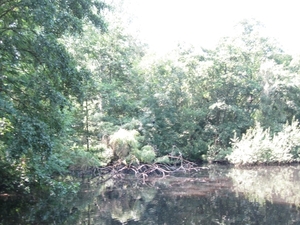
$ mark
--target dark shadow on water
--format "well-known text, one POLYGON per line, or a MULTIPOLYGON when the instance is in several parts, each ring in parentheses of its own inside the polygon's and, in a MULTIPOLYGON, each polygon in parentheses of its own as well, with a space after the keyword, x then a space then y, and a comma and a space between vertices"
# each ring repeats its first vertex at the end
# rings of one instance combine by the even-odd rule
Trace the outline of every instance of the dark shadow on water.
POLYGON ((55 200, 48 197, 31 202, 21 201, 16 197, 0 198, 1 210, 0 224, 105 224, 109 225, 128 224, 159 224, 163 225, 190 224, 205 224, 209 225, 218 224, 238 225, 245 224, 266 224, 270 225, 295 224, 300 224, 300 166, 242 168, 241 169, 224 166, 211 166, 196 174, 181 174, 164 178, 158 177, 152 177, 144 184, 129 176, 124 179, 112 179, 102 184, 98 184, 97 177, 88 183, 83 183, 81 191, 75 196, 62 198, 55 200), (19 219, 12 220, 12 215, 19 219))

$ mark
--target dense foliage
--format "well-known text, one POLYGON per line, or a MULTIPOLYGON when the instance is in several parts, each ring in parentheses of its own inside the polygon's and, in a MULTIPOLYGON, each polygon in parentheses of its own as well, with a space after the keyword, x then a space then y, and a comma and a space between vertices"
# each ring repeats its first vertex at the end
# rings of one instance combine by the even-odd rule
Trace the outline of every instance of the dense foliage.
POLYGON ((51 1, 30 0, 26 1, 0 1, 0 59, 0 133, 1 137, 0 148, 0 163, 1 169, 0 190, 25 190, 30 193, 30 187, 37 186, 52 186, 51 176, 56 173, 63 173, 69 160, 65 151, 68 147, 68 139, 70 135, 71 120, 68 115, 73 102, 80 100, 83 94, 82 82, 87 73, 76 68, 76 63, 70 56, 59 40, 65 34, 74 34, 82 32, 83 23, 90 22, 103 31, 107 28, 100 13, 106 6, 103 2, 88 0, 71 1, 61 0, 51 1))
POLYGON ((299 80, 300 60, 285 53, 274 40, 261 35, 259 22, 253 21, 242 21, 239 26, 239 32, 237 36, 223 38, 215 49, 204 49, 199 53, 192 47, 180 46, 162 58, 147 54, 146 47, 123 29, 121 21, 110 19, 108 28, 104 22, 103 13, 108 6, 100 1, 84 0, 68 1, 64 0, 48 1, 27 0, 29 1, 5 1, 0 3, 0 138, 0 162, 1 170, 0 191, 20 190, 30 192, 32 187, 48 188, 62 183, 54 182, 53 177, 66 173, 68 169, 75 170, 84 170, 93 166, 104 166, 116 160, 125 163, 147 163, 167 161, 166 154, 181 155, 190 160, 198 162, 204 161, 227 160, 238 163, 242 160, 240 156, 247 152, 255 158, 254 146, 263 155, 272 150, 274 154, 250 163, 272 162, 273 158, 278 162, 290 162, 298 159, 298 139, 299 133, 297 120, 300 116, 299 80), (284 139, 287 132, 291 135, 282 145, 276 145, 280 138, 284 139), (262 148, 267 144, 273 147, 262 148))
MULTIPOLYGON (((155 121, 154 126, 146 130, 145 138, 158 147, 160 154, 169 153, 175 148, 191 160, 225 160, 226 155, 231 154, 232 148, 232 137, 239 137, 256 124, 260 123, 263 129, 269 129, 271 136, 281 131, 286 123, 291 123, 294 118, 299 119, 299 83, 298 72, 296 68, 298 63, 297 59, 284 53, 272 39, 261 36, 260 32, 261 26, 257 21, 242 21, 239 27, 239 35, 222 39, 214 50, 204 50, 199 54, 192 48, 180 47, 168 56, 159 60, 154 60, 146 65, 142 65, 142 72, 145 78, 143 89, 146 94, 142 100, 144 108, 141 117, 142 123, 145 118, 155 121)), ((241 151, 245 153, 249 149, 245 146, 241 151)), ((299 158, 297 154, 292 159, 299 158)), ((284 151, 282 148, 277 151, 284 151)))
POLYGON ((284 124, 282 131, 272 135, 269 129, 264 129, 258 124, 253 128, 248 129, 241 139, 235 138, 232 139, 232 144, 233 152, 227 157, 231 163, 242 165, 252 164, 273 163, 288 163, 292 162, 299 161, 300 132, 299 127, 299 121, 293 121, 289 126, 288 122, 285 126, 284 124))

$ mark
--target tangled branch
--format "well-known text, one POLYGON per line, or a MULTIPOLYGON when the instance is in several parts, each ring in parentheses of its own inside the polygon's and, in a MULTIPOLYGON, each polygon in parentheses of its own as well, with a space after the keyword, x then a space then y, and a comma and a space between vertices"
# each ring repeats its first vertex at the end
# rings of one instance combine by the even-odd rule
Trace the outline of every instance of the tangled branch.
POLYGON ((127 174, 134 174, 136 178, 141 180, 144 185, 147 180, 149 176, 161 176, 161 178, 165 178, 165 177, 178 172, 187 173, 196 172, 200 171, 203 167, 199 167, 197 164, 184 159, 182 156, 173 156, 169 155, 169 160, 170 158, 171 163, 160 163, 146 164, 132 165, 134 164, 124 165, 123 163, 119 163, 112 165, 104 167, 100 167, 92 168, 92 172, 93 176, 99 177, 101 183, 109 179, 118 179, 123 178, 127 174))

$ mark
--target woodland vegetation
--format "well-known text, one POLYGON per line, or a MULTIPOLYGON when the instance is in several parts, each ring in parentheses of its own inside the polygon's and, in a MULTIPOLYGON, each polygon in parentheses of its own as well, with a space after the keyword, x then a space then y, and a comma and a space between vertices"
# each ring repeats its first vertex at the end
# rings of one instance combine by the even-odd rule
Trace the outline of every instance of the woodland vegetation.
POLYGON ((28 0, 24 1, 0 1, 0 174, 0 193, 14 192, 29 193, 34 190, 53 191, 57 190, 76 191, 77 185, 70 186, 56 178, 74 171, 81 171, 108 166, 113 164, 138 166, 143 164, 166 165, 180 164, 183 158, 195 163, 221 161, 237 164, 283 163, 299 161, 300 132, 298 121, 300 117, 300 58, 285 53, 276 41, 261 34, 262 27, 256 20, 243 20, 237 28, 239 32, 236 36, 222 38, 215 49, 203 49, 200 53, 191 46, 179 46, 167 55, 159 57, 147 53, 147 46, 125 31, 124 27, 118 19, 112 19, 113 7, 100 1, 86 0, 67 1, 28 0))

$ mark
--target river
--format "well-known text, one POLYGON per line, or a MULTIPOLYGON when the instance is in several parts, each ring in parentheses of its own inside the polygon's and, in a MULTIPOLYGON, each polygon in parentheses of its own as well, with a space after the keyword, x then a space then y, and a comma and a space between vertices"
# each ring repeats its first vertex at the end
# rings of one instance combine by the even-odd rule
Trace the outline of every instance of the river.
POLYGON ((300 224, 300 166, 296 164, 287 166, 265 166, 242 168, 237 168, 228 166, 210 165, 203 167, 198 173, 183 173, 165 177, 148 177, 146 182, 137 179, 133 176, 111 179, 103 183, 97 178, 82 182, 80 192, 75 196, 57 199, 57 203, 53 198, 47 197, 33 203, 23 202, 15 198, 1 199, 1 210, 0 224, 66 224, 79 225, 83 224, 90 225, 94 224, 115 225, 123 224, 172 225, 195 224, 212 225, 224 224, 228 225, 265 224, 271 225, 300 224), (11 217, 17 215, 18 219, 11 217))

